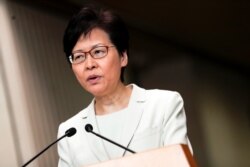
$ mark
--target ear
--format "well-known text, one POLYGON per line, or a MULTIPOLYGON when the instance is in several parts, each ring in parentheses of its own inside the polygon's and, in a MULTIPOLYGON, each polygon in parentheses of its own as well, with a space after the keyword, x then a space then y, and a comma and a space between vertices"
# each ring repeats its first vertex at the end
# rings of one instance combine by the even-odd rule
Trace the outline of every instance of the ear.
POLYGON ((128 60, 127 51, 124 51, 121 56, 120 59, 121 63, 121 67, 123 67, 127 66, 128 62, 128 60))

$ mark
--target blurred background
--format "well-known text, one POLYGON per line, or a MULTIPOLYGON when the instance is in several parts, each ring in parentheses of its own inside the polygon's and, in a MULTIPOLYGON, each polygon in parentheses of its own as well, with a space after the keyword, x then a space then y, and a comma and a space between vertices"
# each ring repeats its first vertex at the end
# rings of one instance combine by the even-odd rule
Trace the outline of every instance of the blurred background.
MULTIPOLYGON (((56 139, 59 124, 75 114, 88 105, 92 97, 79 86, 74 76, 62 50, 62 38, 64 30, 70 17, 86 3, 96 3, 110 8, 118 12, 127 24, 131 35, 129 65, 127 72, 127 83, 135 83, 147 89, 155 88, 173 90, 178 91, 184 98, 188 125, 188 134, 192 144, 195 158, 199 166, 206 167, 249 167, 250 133, 250 37, 250 1, 244 0, 200 0, 167 0, 163 1, 157 0, 152 1, 132 0, 121 1, 115 0, 59 0, 0 0, 0 115, 1 145, 0 149, 1 167, 11 167, 20 166, 50 143, 56 139)), ((55 146, 29 165, 31 166, 57 166, 58 155, 55 146)))

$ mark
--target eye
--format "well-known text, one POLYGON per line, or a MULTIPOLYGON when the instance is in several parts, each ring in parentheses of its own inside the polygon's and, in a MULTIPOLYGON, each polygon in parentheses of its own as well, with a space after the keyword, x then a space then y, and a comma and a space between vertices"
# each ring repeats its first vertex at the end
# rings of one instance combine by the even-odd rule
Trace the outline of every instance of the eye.
POLYGON ((84 54, 80 53, 75 53, 73 56, 73 60, 75 60, 80 59, 84 57, 84 54))
POLYGON ((100 58, 106 56, 107 52, 107 48, 105 47, 96 47, 98 48, 94 48, 91 52, 92 56, 95 58, 100 58))
POLYGON ((85 54, 83 53, 74 53, 73 56, 73 60, 71 60, 75 63, 79 63, 85 60, 85 54))

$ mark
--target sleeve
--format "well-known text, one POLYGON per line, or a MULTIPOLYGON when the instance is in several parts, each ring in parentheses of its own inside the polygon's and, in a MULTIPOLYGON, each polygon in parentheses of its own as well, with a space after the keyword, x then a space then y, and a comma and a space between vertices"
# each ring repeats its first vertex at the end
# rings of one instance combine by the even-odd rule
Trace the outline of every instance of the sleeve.
POLYGON ((174 97, 171 97, 167 103, 164 103, 168 106, 166 106, 167 110, 165 108, 163 127, 163 145, 176 144, 186 144, 188 145, 191 152, 192 154, 192 147, 189 141, 187 134, 186 117, 184 107, 184 103, 182 98, 180 94, 176 92, 175 92, 173 96, 174 97))
MULTIPOLYGON (((57 147, 58 145, 58 152, 59 156, 58 167, 71 167, 73 166, 69 155, 70 155, 69 152, 68 146, 66 138, 65 138, 60 141, 59 140, 57 147)), ((58 134, 57 138, 58 138, 65 134, 65 131, 62 126, 64 125, 62 124, 61 123, 58 130, 58 134)))

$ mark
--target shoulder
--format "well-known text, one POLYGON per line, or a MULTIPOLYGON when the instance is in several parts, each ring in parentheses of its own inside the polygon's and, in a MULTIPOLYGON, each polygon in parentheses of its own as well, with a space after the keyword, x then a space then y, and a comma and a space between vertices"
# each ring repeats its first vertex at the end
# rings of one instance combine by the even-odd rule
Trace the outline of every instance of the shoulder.
POLYGON ((145 93, 140 93, 141 95, 145 95, 147 100, 155 100, 167 102, 170 101, 177 101, 181 102, 183 101, 182 97, 179 92, 175 91, 168 90, 156 89, 145 89, 140 87, 136 85, 133 85, 133 86, 137 91, 137 92, 141 91, 139 92, 143 92, 145 93))
POLYGON ((88 112, 88 108, 90 107, 87 107, 85 108, 70 118, 65 121, 60 123, 58 131, 59 134, 64 134, 66 130, 67 130, 72 127, 76 127, 80 125, 78 124, 80 124, 82 119, 87 116, 88 112))
POLYGON ((133 88, 137 95, 137 99, 146 101, 146 104, 154 105, 167 106, 169 107, 174 106, 178 106, 182 107, 184 104, 182 97, 177 91, 164 90, 160 89, 145 89, 133 84, 133 88))
POLYGON ((167 104, 168 103, 184 103, 182 97, 179 92, 175 91, 163 90, 157 89, 154 89, 146 91, 148 92, 148 98, 151 100, 156 100, 160 102, 163 102, 167 104))
POLYGON ((174 98, 181 98, 181 95, 176 91, 165 90, 159 89, 148 89, 150 90, 146 90, 147 94, 151 97, 165 98, 169 99, 174 98))

